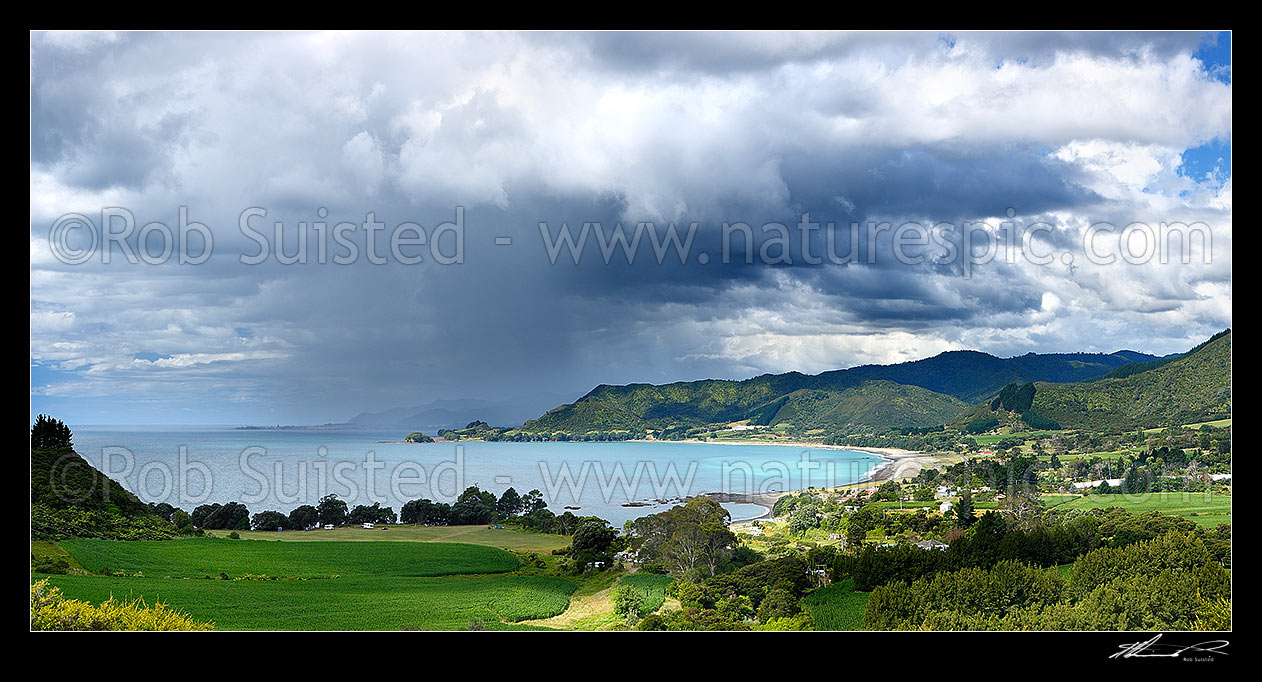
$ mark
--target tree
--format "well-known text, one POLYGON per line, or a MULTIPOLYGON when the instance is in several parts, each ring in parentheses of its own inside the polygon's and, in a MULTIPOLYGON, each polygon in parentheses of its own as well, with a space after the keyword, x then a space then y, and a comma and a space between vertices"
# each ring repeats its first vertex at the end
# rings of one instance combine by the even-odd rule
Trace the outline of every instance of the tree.
POLYGON ((255 514, 252 519, 252 527, 254 530, 269 531, 274 531, 282 529, 286 529, 290 527, 289 519, 281 512, 268 510, 255 514))
POLYGON ((222 505, 217 503, 197 506, 190 517, 192 524, 200 528, 209 529, 248 530, 250 525, 250 514, 246 506, 235 501, 222 505))
POLYGON ((350 513, 348 518, 351 524, 375 523, 394 523, 396 519, 393 509, 389 507, 382 508, 379 503, 374 502, 371 506, 365 505, 357 505, 350 513))
POLYGON ((525 515, 531 515, 541 510, 546 510, 547 504, 543 497, 542 493, 537 489, 532 489, 522 498, 521 513, 525 515))
POLYGON ((966 528, 971 525, 974 519, 974 504, 972 499, 971 488, 967 485, 962 487, 960 500, 956 510, 956 516, 957 524, 966 528))
POLYGON ((523 501, 521 496, 516 492, 514 488, 510 487, 502 494, 497 503, 496 508, 496 512, 500 518, 506 518, 517 515, 522 509, 523 501))
POLYGON ((31 448, 55 450, 64 449, 73 449, 72 435, 70 430, 62 421, 40 413, 31 430, 31 448))
POLYGON ((587 519, 573 533, 571 541, 571 553, 576 563, 582 566, 589 562, 607 559, 612 553, 611 546, 617 534, 615 530, 607 525, 603 520, 595 519, 587 519))
POLYGON ((881 485, 871 499, 876 500, 897 501, 901 496, 901 485, 895 481, 887 481, 881 485))
POLYGON ((320 499, 317 507, 318 521, 322 524, 342 525, 346 523, 349 515, 348 505, 335 494, 329 494, 320 499))
POLYGON ((775 588, 770 590, 759 606, 758 611, 759 620, 764 623, 776 618, 788 618, 797 614, 801 609, 800 600, 786 589, 775 588))
POLYGON ((319 513, 315 506, 309 505, 303 505, 294 509, 289 515, 290 528, 299 529, 305 529, 316 525, 319 520, 319 513))
POLYGON ((846 541, 847 547, 858 549, 862 547, 869 531, 875 528, 875 522, 870 513, 866 509, 862 509, 849 517, 846 535, 846 541))
POLYGON ((818 528, 820 524, 819 517, 819 509, 817 505, 813 504, 805 504, 795 509, 790 516, 789 521, 789 529, 791 533, 799 535, 810 529, 818 528))
POLYGON ((172 514, 171 521, 179 533, 184 534, 192 532, 193 528, 193 524, 190 515, 183 510, 177 508, 172 514))
POLYGON ((642 591, 632 585, 623 585, 614 590, 613 607, 615 613, 634 619, 638 619, 646 609, 647 598, 642 591))

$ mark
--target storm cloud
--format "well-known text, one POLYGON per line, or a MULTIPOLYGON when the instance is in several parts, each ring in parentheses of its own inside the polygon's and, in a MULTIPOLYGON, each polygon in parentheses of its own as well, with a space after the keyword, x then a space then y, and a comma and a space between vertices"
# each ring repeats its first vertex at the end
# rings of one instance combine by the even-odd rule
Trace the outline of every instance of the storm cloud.
MULTIPOLYGON (((898 362, 965 347, 995 353, 1137 350, 1162 354, 1184 350, 1231 323, 1231 91, 1229 34, 1173 33, 39 33, 31 35, 31 408, 76 423, 338 423, 359 412, 463 397, 535 403, 541 411, 601 383, 657 382, 898 362), (315 222, 361 224, 370 213, 385 225, 463 223, 463 263, 443 264, 424 246, 424 262, 281 263, 242 264, 259 246, 238 225, 243 210, 264 209, 263 233, 278 221, 290 251, 315 222), (174 227, 182 210, 213 233, 214 255, 198 264, 57 260, 50 237, 59 218, 77 212, 97 223, 108 206, 174 227), (999 257, 969 266, 932 256, 909 263, 894 256, 892 230, 870 234, 869 224, 984 224, 992 235, 1005 223, 1048 226, 1031 239, 1051 263, 999 257), (691 254, 657 261, 646 236, 630 264, 621 253, 606 261, 593 238, 578 259, 550 257, 540 226, 631 230, 644 223, 697 227, 691 254), (1163 261, 1091 263, 1080 251, 1092 224, 1204 223, 1210 242, 1179 242, 1163 261), (747 223, 757 236, 722 260, 724 223, 747 223), (810 257, 853 243, 870 257, 847 262, 810 257), (768 248, 768 223, 785 226, 788 246, 768 248)), ((1118 251, 1118 237, 1104 232, 1099 251, 1118 251)))

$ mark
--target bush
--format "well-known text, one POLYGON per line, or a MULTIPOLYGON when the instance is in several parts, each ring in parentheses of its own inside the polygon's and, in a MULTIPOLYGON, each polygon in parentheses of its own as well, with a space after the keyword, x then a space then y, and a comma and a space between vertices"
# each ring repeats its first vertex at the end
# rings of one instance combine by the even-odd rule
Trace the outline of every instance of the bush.
POLYGON ((172 609, 157 601, 151 608, 139 599, 127 603, 111 598, 97 607, 82 601, 64 598, 59 588, 50 586, 47 578, 31 585, 30 605, 31 615, 30 626, 32 630, 103 630, 188 631, 213 629, 213 623, 205 623, 193 620, 183 613, 172 609))
POLYGON ((631 585, 623 585, 614 590, 613 599, 614 612, 620 615, 629 615, 637 618, 646 611, 646 597, 642 591, 631 585))
POLYGON ((69 571, 69 563, 63 558, 52 558, 42 557, 33 559, 31 569, 33 572, 47 574, 67 574, 69 571))
POLYGON ((73 508, 54 509, 41 504, 32 504, 31 509, 31 521, 32 539, 58 541, 70 538, 97 538, 117 540, 161 540, 177 537, 177 531, 172 525, 156 515, 135 516, 127 517, 111 511, 96 511, 73 508))

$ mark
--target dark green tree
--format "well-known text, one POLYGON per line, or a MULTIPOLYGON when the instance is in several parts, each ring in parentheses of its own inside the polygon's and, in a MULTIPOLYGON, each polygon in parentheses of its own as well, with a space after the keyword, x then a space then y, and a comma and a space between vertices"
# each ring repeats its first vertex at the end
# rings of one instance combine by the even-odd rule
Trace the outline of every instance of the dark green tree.
POLYGON ((317 506, 318 520, 322 524, 342 525, 347 522, 349 514, 348 506, 346 502, 340 499, 338 495, 332 493, 321 498, 317 506))
POLYGON ((956 509, 956 519, 957 523, 960 527, 967 528, 974 520, 974 504, 972 498, 971 488, 968 484, 962 487, 960 499, 956 509))
POLYGON ((288 518, 281 512, 269 510, 257 513, 253 516, 251 525, 254 530, 267 531, 275 531, 279 529, 286 529, 290 528, 290 523, 288 518))
POLYGON ((501 496, 496 505, 496 510, 499 517, 506 518, 516 515, 522 511, 523 501, 520 495, 516 492, 514 488, 509 487, 501 496))
POLYGON ((297 529, 305 529, 313 526, 317 524, 319 520, 319 513, 315 506, 309 505, 303 505, 294 509, 288 516, 292 528, 297 529))
POLYGON ((70 430, 62 421, 40 413, 31 430, 31 448, 55 450, 66 449, 73 449, 72 435, 70 430))

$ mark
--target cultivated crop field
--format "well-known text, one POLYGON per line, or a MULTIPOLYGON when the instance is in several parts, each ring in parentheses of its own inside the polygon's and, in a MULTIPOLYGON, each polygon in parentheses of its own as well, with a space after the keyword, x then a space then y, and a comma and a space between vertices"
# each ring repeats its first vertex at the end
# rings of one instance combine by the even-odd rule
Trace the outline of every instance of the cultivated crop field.
POLYGON ((50 581, 68 597, 98 603, 111 597, 163 601, 198 620, 214 622, 217 629, 301 629, 360 630, 391 629, 464 629, 475 619, 491 629, 514 627, 520 621, 555 616, 565 610, 577 583, 560 577, 502 574, 517 569, 520 563, 512 554, 490 547, 458 544, 409 542, 271 542, 219 539, 191 539, 155 542, 128 542, 93 540, 68 540, 62 545, 88 571, 125 572, 129 577, 86 575, 53 575, 50 581))
POLYGON ((488 629, 500 629, 518 621, 557 615, 566 609, 575 584, 562 578, 535 576, 459 576, 436 578, 377 578, 361 576, 327 579, 266 581, 144 578, 117 578, 53 575, 50 582, 63 590, 66 596, 98 603, 111 597, 157 599, 189 614, 193 619, 213 622, 218 630, 282 629, 321 630, 465 629, 473 620, 481 620, 488 629))
POLYGON ((662 575, 646 573, 637 573, 623 576, 619 584, 633 586, 646 596, 645 613, 651 613, 660 609, 664 602, 666 587, 674 580, 668 575, 662 575))
MULTIPOLYGON (((348 542, 437 542, 482 545, 520 552, 548 553, 555 549, 569 547, 570 539, 565 536, 520 531, 510 528, 495 528, 483 525, 451 526, 425 526, 417 524, 394 524, 370 529, 355 527, 340 527, 333 530, 317 530, 311 531, 293 530, 280 532, 268 531, 238 531, 243 539, 290 541, 297 542, 327 542, 331 541, 348 542)), ((211 531, 213 535, 226 536, 229 531, 211 531)))
POLYGON ((863 618, 867 605, 869 593, 853 591, 853 581, 846 580, 816 590, 807 596, 804 601, 810 610, 815 630, 863 630, 863 618))
POLYGON ((266 542, 212 538, 192 538, 164 541, 67 540, 61 543, 86 571, 98 573, 107 568, 112 572, 143 573, 146 577, 201 578, 208 576, 218 578, 222 572, 233 578, 248 574, 275 577, 324 577, 335 575, 412 576, 417 577, 477 573, 500 573, 516 570, 520 563, 511 553, 490 547, 460 544, 393 543, 389 542, 360 543, 266 542))

